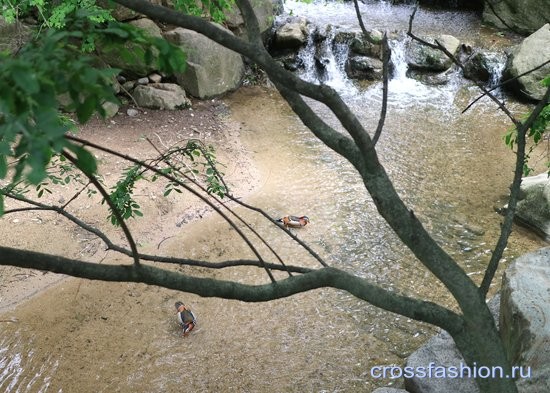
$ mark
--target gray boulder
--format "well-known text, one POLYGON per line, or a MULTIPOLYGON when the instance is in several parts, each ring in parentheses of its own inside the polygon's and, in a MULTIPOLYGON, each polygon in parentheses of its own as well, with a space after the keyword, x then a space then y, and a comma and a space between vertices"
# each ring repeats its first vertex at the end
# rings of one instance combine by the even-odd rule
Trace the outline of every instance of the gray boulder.
MULTIPOLYGON (((504 74, 504 80, 508 80, 516 77, 550 60, 550 24, 547 23, 533 34, 523 40, 523 42, 513 50, 509 57, 504 74)), ((510 88, 529 99, 540 101, 545 93, 546 89, 540 82, 550 73, 550 63, 545 66, 527 75, 523 76, 509 84, 510 88)))
POLYGON ((550 21, 550 7, 547 0, 490 0, 490 6, 488 1, 484 2, 483 20, 500 28, 505 28, 510 27, 516 31, 528 34, 537 30, 550 21))
POLYGON ((185 72, 176 75, 178 83, 191 95, 202 99, 214 97, 235 89, 239 86, 244 74, 244 64, 241 56, 194 31, 181 28, 177 28, 165 34, 167 40, 181 47, 187 56, 187 66, 185 72))
POLYGON ((190 100, 186 97, 185 92, 179 85, 167 83, 153 83, 155 84, 140 85, 135 88, 133 92, 133 96, 137 104, 142 107, 165 110, 171 110, 185 108, 192 106, 190 100))
POLYGON ((406 390, 402 389, 387 387, 382 387, 374 390, 372 393, 408 393, 406 390))
MULTIPOLYGON (((264 35, 271 29, 279 6, 271 0, 255 0, 250 4, 252 4, 254 12, 259 24, 261 34, 264 35)), ((227 26, 236 36, 244 38, 246 37, 246 32, 243 19, 237 6, 233 4, 230 10, 225 11, 226 18, 224 22, 227 26)))
MULTIPOLYGON (((139 77, 146 76, 157 69, 158 52, 154 50, 152 62, 148 64, 145 60, 145 48, 143 45, 129 42, 125 44, 126 51, 121 56, 121 48, 116 45, 100 44, 98 48, 102 58, 105 62, 113 67, 122 69, 133 77, 139 77)), ((134 26, 143 30, 150 36, 155 37, 162 37, 160 28, 151 20, 146 18, 142 18, 128 22, 134 26)))
MULTIPOLYGON (((451 378, 447 377, 452 373, 461 373, 461 367, 465 367, 465 361, 456 347, 452 338, 447 332, 443 331, 441 333, 433 337, 422 347, 409 356, 405 367, 411 367, 411 370, 417 370, 416 375, 411 378, 405 378, 405 387, 408 392, 415 393, 439 393, 443 392, 464 393, 478 393, 479 389, 474 378, 451 378), (423 378, 418 374, 418 370, 424 370, 427 375, 423 378), (429 366, 432 365, 431 377, 428 376, 430 372, 429 366)), ((468 371, 463 371, 463 375, 467 375, 468 371)))
POLYGON ((274 47, 277 49, 296 49, 306 43, 308 35, 307 22, 305 18, 291 18, 288 22, 283 24, 276 29, 274 39, 274 47))
POLYGON ((11 53, 14 53, 27 43, 29 42, 32 37, 32 29, 28 26, 18 21, 11 23, 7 23, 5 19, 0 16, 0 51, 7 51, 11 53))
POLYGON ((481 51, 476 51, 464 62, 464 77, 465 77, 471 80, 482 82, 488 82, 500 76, 499 74, 502 69, 505 62, 505 57, 503 54, 481 51))
POLYGON ((519 257, 505 271, 501 293, 501 313, 500 317, 501 335, 511 364, 523 366, 518 383, 518 390, 522 393, 550 392, 550 248, 544 248, 519 257), (526 367, 531 367, 531 374, 528 378, 526 367))
POLYGON ((119 105, 112 102, 107 101, 102 104, 102 106, 105 111, 105 117, 108 119, 113 117, 118 113, 119 109, 119 105))
MULTIPOLYGON (((365 38, 364 38, 362 34, 359 34, 351 40, 350 46, 350 50, 355 53, 361 55, 382 59, 382 48, 380 43, 376 43, 374 44, 370 42, 365 38)), ((381 42, 381 37, 378 41, 378 36, 375 36, 375 39, 379 42, 381 42)))
MULTIPOLYGON (((452 61, 442 51, 423 45, 416 41, 414 39, 408 43, 406 50, 406 61, 409 67, 412 69, 427 71, 434 71, 438 72, 445 71, 451 67, 452 61)), ((457 51, 460 45, 460 41, 455 37, 448 35, 441 35, 435 38, 426 38, 425 40, 431 43, 435 43, 436 40, 444 46, 453 56, 457 51)))
POLYGON ((550 179, 546 173, 537 176, 533 176, 522 179, 521 188, 520 199, 517 206, 515 217, 521 223, 532 229, 546 239, 550 239, 550 179))
POLYGON ((382 79, 383 63, 382 61, 377 59, 366 56, 350 56, 346 62, 345 66, 345 70, 349 78, 353 79, 366 80, 377 80, 382 79))

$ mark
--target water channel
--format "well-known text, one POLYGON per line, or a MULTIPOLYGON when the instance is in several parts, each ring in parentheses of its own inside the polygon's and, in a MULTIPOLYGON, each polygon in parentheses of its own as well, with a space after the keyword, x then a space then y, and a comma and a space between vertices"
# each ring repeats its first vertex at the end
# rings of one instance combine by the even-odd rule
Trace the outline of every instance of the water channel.
MULTIPOLYGON (((18 319, 29 318, 49 302, 59 303, 61 307, 75 307, 44 318, 53 326, 64 318, 74 321, 47 334, 23 324, 2 325, 0 333, 0 390, 11 392, 171 392, 180 390, 246 392, 371 392, 376 386, 399 385, 400 381, 372 379, 368 369, 374 365, 402 364, 405 358, 435 332, 434 328, 378 309, 337 290, 320 290, 265 304, 244 304, 240 302, 184 296, 198 314, 200 327, 184 342, 174 330, 170 312, 175 292, 142 286, 98 283, 76 283, 68 281, 50 297, 42 296, 15 311, 18 319), (118 310, 109 322, 68 315, 75 312, 118 310), (139 310, 113 299, 99 297, 99 293, 135 298, 139 310), (78 284, 78 300, 72 294, 78 284)), ((513 170, 513 154, 503 145, 502 136, 511 123, 486 99, 462 115, 461 111, 480 92, 457 72, 446 86, 426 86, 399 72, 390 85, 390 106, 385 129, 378 146, 379 155, 398 191, 437 240, 476 282, 480 279, 498 234, 501 218, 493 208, 504 203, 513 170)), ((261 173, 262 185, 246 202, 262 207, 271 214, 308 214, 312 223, 298 235, 332 264, 398 292, 455 307, 447 293, 401 244, 379 215, 352 167, 313 137, 274 91, 264 88, 243 88, 225 99, 233 120, 241 124, 241 135, 261 173)), ((209 216, 165 244, 169 253, 177 254, 182 247, 192 254, 220 260, 248 256, 249 252, 235 237, 227 237, 227 227, 219 217, 209 216)), ((421 10, 417 19, 419 33, 449 33, 474 45, 499 50, 510 43, 481 25, 476 14, 421 10)), ((370 130, 376 127, 380 105, 381 85, 358 87, 340 74, 333 74, 334 85, 370 130)), ((362 5, 367 25, 394 33, 393 47, 398 49, 403 30, 407 29, 411 7, 377 3, 362 5)), ((337 2, 308 4, 286 1, 286 9, 321 24, 357 25, 351 4, 337 2)), ((267 231, 265 222, 254 213, 238 209, 254 227, 264 229, 266 238, 290 263, 314 266, 303 251, 290 245, 279 231, 267 231)), ((543 246, 543 242, 522 228, 515 228, 503 261, 504 265, 516 256, 543 246)), ((244 268, 220 276, 248 282, 264 282, 267 277, 244 268)), ((510 101, 511 111, 522 114, 528 107, 510 101)), ((322 106, 311 104, 323 113, 322 106)))

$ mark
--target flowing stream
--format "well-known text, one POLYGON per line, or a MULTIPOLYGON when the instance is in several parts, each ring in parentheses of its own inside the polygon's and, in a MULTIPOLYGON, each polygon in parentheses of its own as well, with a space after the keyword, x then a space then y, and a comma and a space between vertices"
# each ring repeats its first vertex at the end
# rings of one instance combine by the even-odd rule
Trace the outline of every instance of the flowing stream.
MULTIPOLYGON (((399 364, 437 330, 432 327, 380 310, 341 291, 318 290, 262 305, 185 295, 199 317, 199 328, 183 342, 173 327, 172 303, 181 293, 131 284, 77 283, 68 281, 53 295, 43 295, 15 311, 18 320, 31 319, 36 310, 53 303, 69 309, 45 317, 48 324, 0 324, 0 390, 7 392, 172 392, 190 389, 198 391, 337 392, 373 391, 376 386, 400 386, 401 380, 375 379, 369 375, 370 366, 399 364), (122 302, 130 297, 135 307, 122 302), (97 292, 112 296, 98 297, 97 292)), ((498 235, 500 218, 493 207, 503 204, 512 176, 513 154, 503 145, 502 136, 511 123, 486 98, 462 115, 461 110, 480 93, 456 71, 446 85, 428 86, 407 77, 401 55, 411 7, 378 2, 360 5, 367 25, 391 32, 396 73, 391 81, 387 122, 377 149, 396 189, 442 247, 449 252, 475 281, 479 282, 498 235)), ((354 168, 314 138, 275 92, 259 88, 244 88, 225 99, 262 175, 262 185, 246 202, 265 208, 270 214, 308 214, 312 223, 297 235, 332 264, 394 291, 455 307, 444 287, 406 250, 378 214, 354 168)), ((250 251, 233 236, 220 218, 213 215, 193 224, 193 228, 166 242, 167 251, 175 255, 184 248, 189 254, 223 260, 249 256, 250 251)), ((416 22, 420 33, 449 33, 472 44, 498 50, 509 43, 481 25, 475 14, 435 11, 419 11, 416 22)), ((337 88, 370 131, 376 128, 382 92, 379 82, 363 87, 347 79, 342 71, 341 52, 330 53, 326 78, 322 82, 337 88)), ((331 24, 357 28, 354 11, 349 3, 331 2, 312 4, 287 1, 285 8, 294 15, 302 15, 321 26, 331 24)), ((254 227, 263 230, 267 239, 289 263, 315 266, 308 256, 252 212, 237 209, 254 227)), ((515 229, 502 264, 544 244, 522 228, 515 229)), ((267 281, 266 275, 243 268, 229 273, 219 272, 219 277, 255 283, 267 281)), ((330 123, 335 123, 321 105, 312 104, 330 123)), ((522 113, 527 107, 510 102, 513 113, 522 113)), ((305 69, 304 78, 314 80, 311 67, 305 69)))

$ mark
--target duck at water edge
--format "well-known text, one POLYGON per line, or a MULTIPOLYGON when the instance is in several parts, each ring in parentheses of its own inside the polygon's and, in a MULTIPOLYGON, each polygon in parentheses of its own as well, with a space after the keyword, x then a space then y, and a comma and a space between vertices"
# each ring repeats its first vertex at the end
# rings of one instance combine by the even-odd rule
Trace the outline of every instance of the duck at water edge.
POLYGON ((276 221, 280 223, 286 228, 301 228, 307 225, 310 221, 308 217, 306 216, 296 216, 288 215, 290 216, 285 216, 277 220, 276 221))

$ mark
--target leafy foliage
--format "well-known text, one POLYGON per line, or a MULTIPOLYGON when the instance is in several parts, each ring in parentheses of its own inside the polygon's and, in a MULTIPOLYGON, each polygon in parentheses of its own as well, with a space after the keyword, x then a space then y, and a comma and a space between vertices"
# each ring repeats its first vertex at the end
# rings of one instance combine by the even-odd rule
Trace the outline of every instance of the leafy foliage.
MULTIPOLYGON (((528 164, 529 159, 531 154, 539 143, 543 140, 545 134, 550 128, 550 103, 548 103, 537 117, 528 131, 527 137, 532 138, 534 145, 530 146, 528 153, 527 152, 524 168, 524 175, 527 176, 532 173, 533 169, 528 164)), ((514 128, 508 130, 504 138, 506 145, 513 149, 517 141, 517 130, 514 128)), ((550 87, 550 75, 542 81, 543 86, 550 87)), ((524 119, 529 118, 530 112, 524 116, 524 119)), ((550 161, 546 164, 549 168, 549 176, 550 174, 550 161)))
MULTIPOLYGON (((213 147, 205 147, 197 140, 191 140, 183 147, 174 147, 153 162, 156 167, 164 166, 160 171, 162 175, 154 174, 148 178, 147 174, 148 170, 139 165, 133 165, 125 170, 122 177, 112 189, 109 198, 124 220, 143 216, 140 205, 134 198, 134 193, 137 181, 144 180, 154 182, 162 178, 166 180, 164 196, 168 196, 173 192, 182 194, 182 184, 188 184, 193 183, 206 189, 208 193, 216 195, 221 198, 225 197, 226 189, 222 180, 222 175, 217 168, 222 165, 216 159, 213 147)), ((121 225, 114 213, 110 208, 109 219, 114 226, 121 225)))
POLYGON ((71 19, 71 15, 77 11, 86 16, 87 20, 92 23, 102 23, 114 19, 108 9, 98 6, 95 0, 70 0, 58 1, 36 0, 19 0, 14 2, 13 0, 0 0, 0 5, 4 17, 8 23, 16 20, 31 13, 36 14, 40 23, 48 28, 63 29, 71 19))
MULTIPOLYGON (((112 189, 113 190, 110 195, 111 200, 123 219, 125 220, 137 216, 143 216, 140 210, 140 205, 133 199, 133 193, 136 181, 142 178, 140 168, 140 166, 135 165, 127 169, 123 174, 123 176, 112 189)), ((120 226, 120 223, 111 209, 108 217, 112 224, 116 226, 120 226)))
MULTIPOLYGON (((15 58, 6 53, 0 53, 0 89, 2 96, 0 103, 0 180, 10 177, 10 181, 0 194, 0 216, 3 212, 3 194, 17 189, 29 191, 25 184, 34 186, 40 197, 49 192, 48 184, 57 182, 49 171, 59 166, 51 164, 52 159, 67 151, 76 156, 76 165, 85 175, 94 176, 97 169, 96 159, 86 149, 67 140, 64 134, 75 129, 74 122, 61 113, 60 109, 76 113, 76 117, 81 124, 87 122, 95 112, 105 117, 104 102, 118 102, 113 89, 114 76, 121 70, 110 68, 96 68, 96 58, 81 52, 87 45, 91 45, 97 40, 114 43, 137 42, 142 46, 145 60, 152 62, 154 50, 159 53, 157 69, 170 73, 183 70, 185 65, 185 55, 179 48, 161 39, 149 37, 141 30, 112 20, 107 11, 95 5, 94 1, 81 1, 49 2, 37 0, 29 0, 16 3, 0 0, 0 4, 9 21, 34 8, 42 17, 45 25, 63 29, 46 29, 34 40, 19 50, 15 58)), ((122 55, 126 49, 119 45, 122 55)))
POLYGON ((7 177, 8 157, 15 159, 10 165, 14 166, 12 181, 17 181, 24 176, 31 184, 39 184, 46 176, 46 168, 52 157, 67 148, 73 151, 79 160, 90 172, 94 172, 94 166, 90 161, 90 157, 78 147, 70 144, 64 137, 66 132, 74 129, 74 125, 58 111, 60 97, 68 97, 71 101, 67 108, 74 110, 80 122, 86 122, 94 112, 105 113, 101 104, 105 101, 117 102, 111 86, 111 78, 119 71, 114 69, 94 69, 91 57, 76 55, 79 51, 72 42, 81 38, 83 33, 49 30, 38 40, 24 47, 15 58, 0 53, 0 88, 5 98, 0 101, 0 112, 2 116, 0 120, 0 178, 7 177))
POLYGON ((179 0, 174 0, 174 8, 188 14, 212 19, 215 22, 220 23, 225 20, 225 15, 224 11, 231 9, 234 4, 234 0, 203 0, 199 1, 179 0))

